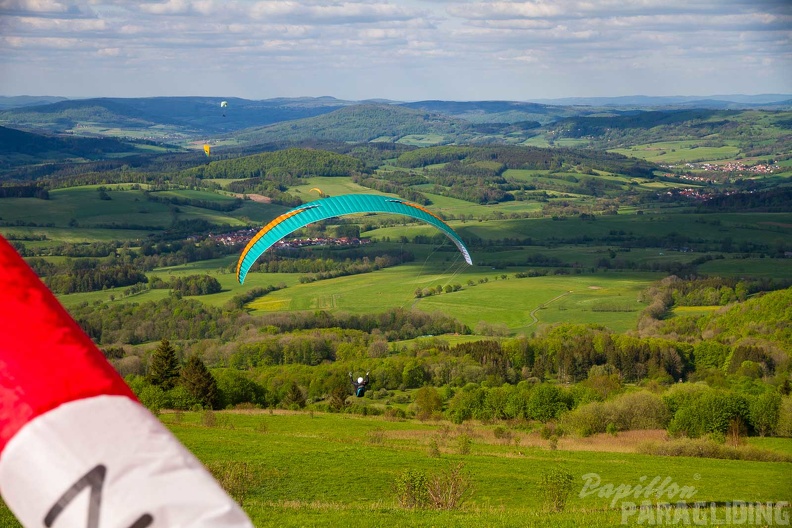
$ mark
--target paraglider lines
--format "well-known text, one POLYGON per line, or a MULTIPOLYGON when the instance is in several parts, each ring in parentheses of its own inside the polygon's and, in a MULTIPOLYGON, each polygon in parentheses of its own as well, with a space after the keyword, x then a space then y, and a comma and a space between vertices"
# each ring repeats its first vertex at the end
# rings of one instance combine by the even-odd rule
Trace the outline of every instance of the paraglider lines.
POLYGON ((317 205, 312 205, 285 213, 279 216, 270 222, 258 233, 251 239, 244 249, 237 263, 237 279, 240 283, 240 273, 243 261, 252 247, 272 229, 289 218, 313 208, 320 207, 317 205))
POLYGON ((443 232, 451 239, 462 254, 468 264, 472 266, 472 260, 463 242, 456 232, 438 216, 415 204, 396 199, 388 198, 381 195, 354 194, 327 198, 294 209, 279 217, 259 231, 246 247, 239 259, 237 271, 237 279, 242 284, 248 271, 259 256, 285 235, 308 224, 334 217, 357 213, 381 213, 405 215, 430 224, 443 232), (295 219, 290 219, 296 214, 308 211, 314 209, 305 215, 295 219))

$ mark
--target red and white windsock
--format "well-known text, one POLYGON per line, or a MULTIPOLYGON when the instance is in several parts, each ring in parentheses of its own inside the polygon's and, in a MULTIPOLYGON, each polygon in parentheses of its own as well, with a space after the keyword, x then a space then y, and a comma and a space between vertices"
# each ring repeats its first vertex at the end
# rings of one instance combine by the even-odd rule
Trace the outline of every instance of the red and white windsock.
POLYGON ((198 460, 143 406, 103 355, 7 241, 0 237, 0 495, 25 528, 177 528, 248 528, 253 526, 239 506, 227 495, 198 460))

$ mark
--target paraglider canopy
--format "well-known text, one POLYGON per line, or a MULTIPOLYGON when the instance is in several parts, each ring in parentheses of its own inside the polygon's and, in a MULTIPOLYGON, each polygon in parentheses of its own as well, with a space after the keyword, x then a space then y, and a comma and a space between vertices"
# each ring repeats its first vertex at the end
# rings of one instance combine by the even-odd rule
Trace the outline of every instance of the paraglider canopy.
POLYGON ((227 101, 223 101, 220 103, 220 107, 222 108, 226 108, 228 105, 227 101))
POLYGON ((206 155, 206 156, 210 156, 210 145, 208 144, 204 144, 203 149, 206 155))
POLYGON ((442 231, 456 246, 462 254, 467 264, 472 265, 472 260, 468 251, 459 235, 439 217, 424 207, 401 199, 381 195, 351 194, 326 198, 304 204, 282 214, 270 222, 253 237, 242 252, 237 265, 237 280, 243 285, 247 273, 258 257, 283 237, 296 230, 314 222, 334 217, 358 213, 388 213, 404 215, 427 223, 442 231))

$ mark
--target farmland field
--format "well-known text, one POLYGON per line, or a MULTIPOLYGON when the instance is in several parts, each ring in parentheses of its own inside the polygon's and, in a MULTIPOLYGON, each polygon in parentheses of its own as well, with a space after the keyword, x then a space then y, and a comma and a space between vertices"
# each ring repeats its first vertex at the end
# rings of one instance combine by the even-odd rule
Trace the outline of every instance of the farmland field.
POLYGON ((605 325, 617 331, 632 329, 643 306, 637 302, 638 293, 660 275, 654 274, 600 274, 592 276, 565 276, 500 279, 500 271, 460 268, 463 264, 442 271, 432 266, 421 269, 416 263, 367 274, 305 284, 297 284, 270 294, 250 304, 251 309, 265 311, 302 310, 322 310, 367 313, 382 311, 389 307, 417 308, 426 312, 442 312, 473 328, 477 323, 504 324, 513 332, 529 331, 537 322, 548 323, 574 320, 605 325), (462 290, 418 299, 413 292, 417 289, 456 283, 462 284, 462 290), (475 285, 469 286, 467 280, 472 280, 475 285))
POLYGON ((636 157, 659 163, 670 163, 691 162, 712 161, 732 159, 741 152, 737 146, 707 147, 698 146, 699 142, 691 141, 671 141, 654 143, 646 145, 638 145, 627 148, 613 150, 613 151, 627 156, 636 157))

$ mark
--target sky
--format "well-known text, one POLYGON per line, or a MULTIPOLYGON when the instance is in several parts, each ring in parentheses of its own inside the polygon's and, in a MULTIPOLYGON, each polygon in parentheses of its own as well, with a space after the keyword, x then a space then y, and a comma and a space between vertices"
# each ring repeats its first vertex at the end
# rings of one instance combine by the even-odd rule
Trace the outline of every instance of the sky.
POLYGON ((532 0, 528 1, 400 0, 267 0, 0 0, 0 95, 51 95, 74 97, 212 96, 263 99, 278 97, 331 96, 346 100, 383 99, 410 101, 433 99, 456 100, 527 100, 547 98, 638 95, 688 95, 792 93, 792 0, 532 0))

